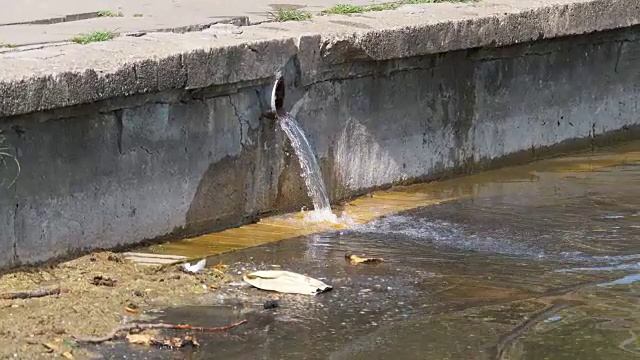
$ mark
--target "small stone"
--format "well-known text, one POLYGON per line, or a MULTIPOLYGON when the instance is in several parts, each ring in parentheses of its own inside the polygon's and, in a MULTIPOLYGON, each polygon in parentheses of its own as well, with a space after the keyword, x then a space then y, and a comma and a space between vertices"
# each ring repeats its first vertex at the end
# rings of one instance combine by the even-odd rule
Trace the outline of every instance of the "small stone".
POLYGON ((264 309, 272 309, 280 307, 279 301, 277 300, 268 300, 263 304, 264 309))

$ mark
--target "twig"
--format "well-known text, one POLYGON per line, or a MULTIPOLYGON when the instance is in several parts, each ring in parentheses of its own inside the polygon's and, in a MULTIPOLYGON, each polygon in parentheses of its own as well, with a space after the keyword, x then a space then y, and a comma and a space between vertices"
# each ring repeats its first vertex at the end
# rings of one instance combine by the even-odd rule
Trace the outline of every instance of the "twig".
POLYGON ((182 325, 159 323, 133 323, 119 326, 103 337, 76 337, 75 339, 77 342, 97 344, 115 339, 120 332, 136 330, 155 329, 163 329, 186 330, 209 332, 219 332, 228 330, 247 323, 247 320, 241 320, 241 321, 218 327, 205 327, 186 325, 182 325))
POLYGON ((61 292, 60 288, 52 288, 48 289, 43 288, 21 292, 6 293, 0 294, 0 299, 10 300, 17 299, 23 299, 43 297, 53 295, 57 295, 61 292))
POLYGON ((535 314, 530 318, 510 331, 509 333, 499 339, 498 343, 494 347, 496 355, 495 358, 499 360, 503 359, 505 352, 511 345, 514 342, 537 324, 543 321, 550 316, 564 309, 574 305, 571 303, 560 303, 548 307, 541 311, 535 314))

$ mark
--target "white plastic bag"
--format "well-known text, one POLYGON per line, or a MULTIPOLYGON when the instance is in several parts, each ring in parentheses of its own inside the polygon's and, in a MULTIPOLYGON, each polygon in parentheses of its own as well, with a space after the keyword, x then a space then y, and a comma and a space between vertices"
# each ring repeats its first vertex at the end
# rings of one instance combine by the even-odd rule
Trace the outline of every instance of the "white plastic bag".
POLYGON ((194 265, 192 265, 188 263, 183 263, 183 267, 186 272, 192 273, 196 273, 204 269, 206 265, 206 259, 203 259, 194 265))
POLYGON ((309 295, 315 295, 322 292, 330 291, 333 288, 319 280, 311 278, 307 276, 288 271, 272 270, 264 270, 251 273, 244 276, 244 281, 257 288, 265 290, 287 293, 309 295))

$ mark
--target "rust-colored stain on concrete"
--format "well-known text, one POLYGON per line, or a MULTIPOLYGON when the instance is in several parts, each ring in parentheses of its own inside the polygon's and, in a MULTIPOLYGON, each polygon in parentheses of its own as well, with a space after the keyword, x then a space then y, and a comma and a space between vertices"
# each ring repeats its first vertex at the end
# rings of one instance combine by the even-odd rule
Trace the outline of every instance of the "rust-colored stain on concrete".
MULTIPOLYGON (((434 182, 394 188, 389 190, 374 192, 366 196, 355 199, 333 209, 344 220, 337 223, 321 222, 317 223, 305 221, 305 212, 289 214, 265 218, 257 223, 178 241, 157 245, 141 250, 139 255, 133 257, 134 262, 146 253, 190 257, 206 257, 292 238, 338 229, 345 229, 356 224, 363 224, 383 216, 419 207, 430 206, 471 196, 479 185, 498 182, 529 181, 536 181, 536 173, 551 173, 562 178, 574 178, 578 179, 586 173, 596 171, 602 168, 640 161, 640 151, 636 151, 640 146, 640 142, 634 142, 606 149, 606 152, 577 154, 572 156, 544 160, 522 166, 513 167, 489 171, 469 176, 434 182)), ((153 256, 139 262, 155 262, 153 256)))

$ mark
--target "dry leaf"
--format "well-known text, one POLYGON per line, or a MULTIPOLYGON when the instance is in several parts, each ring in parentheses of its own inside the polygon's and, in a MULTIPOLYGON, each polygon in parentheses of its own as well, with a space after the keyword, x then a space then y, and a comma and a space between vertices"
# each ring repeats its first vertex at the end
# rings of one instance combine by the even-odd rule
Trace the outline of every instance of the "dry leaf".
POLYGON ((200 344, 195 336, 185 336, 184 340, 189 343, 193 346, 196 347, 200 346, 200 344))
POLYGON ((347 258, 353 264, 365 263, 370 262, 382 262, 385 260, 382 258, 365 258, 352 254, 349 254, 345 255, 346 260, 347 258))
POLYGON ((74 359, 74 356, 70 353, 72 352, 65 352, 61 355, 64 357, 68 359, 74 359))
POLYGON ((143 334, 128 334, 126 337, 127 339, 130 344, 147 345, 151 345, 154 341, 153 337, 151 335, 143 334))
POLYGON ((43 343, 43 346, 47 348, 49 351, 50 352, 57 351, 55 352, 59 351, 59 347, 56 345, 52 343, 43 343))
POLYGON ((130 313, 138 313, 138 310, 134 309, 130 307, 125 307, 125 311, 129 312, 130 313))
POLYGON ((196 347, 201 346, 195 337, 196 336, 184 336, 183 338, 177 337, 155 338, 153 336, 145 334, 128 334, 126 337, 130 344, 135 344, 149 346, 153 345, 154 346, 176 348, 181 348, 185 346, 190 345, 196 347))

